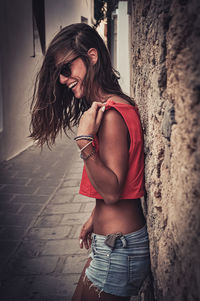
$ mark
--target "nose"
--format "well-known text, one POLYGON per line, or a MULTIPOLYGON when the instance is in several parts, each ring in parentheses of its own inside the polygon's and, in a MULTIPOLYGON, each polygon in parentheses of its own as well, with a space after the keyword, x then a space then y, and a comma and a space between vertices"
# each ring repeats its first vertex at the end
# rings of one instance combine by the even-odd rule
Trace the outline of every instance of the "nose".
POLYGON ((60 83, 62 84, 66 84, 69 78, 64 76, 65 75, 60 74, 59 79, 60 83))

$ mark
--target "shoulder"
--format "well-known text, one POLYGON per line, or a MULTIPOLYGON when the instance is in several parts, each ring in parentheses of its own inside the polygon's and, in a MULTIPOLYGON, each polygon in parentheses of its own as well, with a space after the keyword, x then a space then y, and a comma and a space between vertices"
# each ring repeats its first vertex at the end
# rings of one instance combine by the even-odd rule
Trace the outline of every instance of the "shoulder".
POLYGON ((109 99, 111 100, 115 102, 115 103, 130 104, 128 101, 121 97, 117 95, 111 95, 113 96, 109 99))
POLYGON ((125 122, 122 116, 115 108, 111 107, 110 109, 105 111, 104 114, 100 127, 99 131, 99 135, 102 137, 108 137, 113 138, 117 136, 119 137, 122 136, 126 136, 126 134, 128 130, 125 122))

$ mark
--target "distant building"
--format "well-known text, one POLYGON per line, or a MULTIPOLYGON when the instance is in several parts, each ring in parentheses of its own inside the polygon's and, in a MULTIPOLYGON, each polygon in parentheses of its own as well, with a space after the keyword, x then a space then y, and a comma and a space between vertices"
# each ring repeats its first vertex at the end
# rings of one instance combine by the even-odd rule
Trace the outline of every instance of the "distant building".
POLYGON ((93 22, 93 0, 61 0, 57 1, 53 0, 18 0, 14 1, 8 0, 0 0, 0 39, 1 43, 0 50, 0 161, 8 159, 14 156, 25 149, 32 144, 31 140, 27 138, 29 134, 30 113, 29 111, 33 89, 34 82, 36 74, 41 64, 44 52, 53 36, 63 27, 72 23, 83 22, 91 25, 93 22))

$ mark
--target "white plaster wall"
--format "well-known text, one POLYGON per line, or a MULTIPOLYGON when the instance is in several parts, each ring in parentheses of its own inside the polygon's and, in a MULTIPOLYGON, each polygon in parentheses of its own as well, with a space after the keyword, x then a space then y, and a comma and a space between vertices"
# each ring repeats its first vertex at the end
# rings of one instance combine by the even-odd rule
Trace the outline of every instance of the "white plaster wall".
POLYGON ((47 0, 45 1, 46 21, 45 19, 46 25, 46 38, 47 46, 51 40, 60 29, 61 28, 73 23, 80 23, 81 21, 81 16, 82 16, 88 19, 88 24, 91 25, 92 17, 93 17, 93 13, 92 9, 93 9, 92 1, 90 0, 56 0, 58 1, 52 0, 47 0))
POLYGON ((32 91, 33 75, 35 72, 38 60, 33 58, 32 27, 32 4, 31 0, 20 0, 16 1, 6 0, 1 0, 0 5, 0 29, 1 51, 1 76, 3 119, 3 130, 0 134, 0 160, 7 159, 13 156, 27 147, 32 143, 27 137, 29 134, 28 128, 29 124, 29 102, 32 91))
MULTIPOLYGON (((1 64, 1 93, 2 99, 0 108, 3 112, 1 110, 1 119, 3 131, 0 131, 0 161, 8 159, 14 156, 32 144, 32 141, 28 138, 29 132, 30 115, 29 111, 33 89, 34 82, 36 74, 41 64, 42 58, 42 53, 36 53, 36 57, 33 57, 32 7, 32 0, 0 0, 0 38, 1 44, 0 48, 1 64)), ((81 22, 81 16, 88 18, 88 23, 91 24, 92 12, 92 0, 45 0, 46 43, 47 47, 54 34, 61 28, 71 23, 81 22)))
POLYGON ((127 13, 127 2, 125 1, 119 1, 118 8, 116 11, 117 17, 117 65, 116 67, 120 74, 121 75, 120 82, 122 89, 125 93, 130 94, 130 71, 129 50, 129 17, 127 13))

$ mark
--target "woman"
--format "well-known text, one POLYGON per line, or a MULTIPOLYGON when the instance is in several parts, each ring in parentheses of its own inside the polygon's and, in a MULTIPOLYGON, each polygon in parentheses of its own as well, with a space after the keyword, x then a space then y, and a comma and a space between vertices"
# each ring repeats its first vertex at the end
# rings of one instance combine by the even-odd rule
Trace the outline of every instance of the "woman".
POLYGON ((81 157, 84 161, 84 169, 80 189, 80 193, 96 199, 96 205, 88 221, 83 225, 80 235, 80 247, 89 249, 92 244, 92 252, 81 276, 72 300, 129 300, 131 295, 137 295, 138 291, 150 268, 148 241, 148 236, 140 199, 144 194, 144 171, 143 138, 139 116, 137 108, 132 100, 122 92, 118 82, 118 77, 111 65, 109 54, 102 39, 94 29, 85 24, 73 24, 62 29, 51 42, 45 56, 44 61, 36 82, 32 106, 31 137, 42 146, 45 142, 49 145, 53 144, 59 131, 78 124, 78 130, 75 141, 80 149, 81 157))

